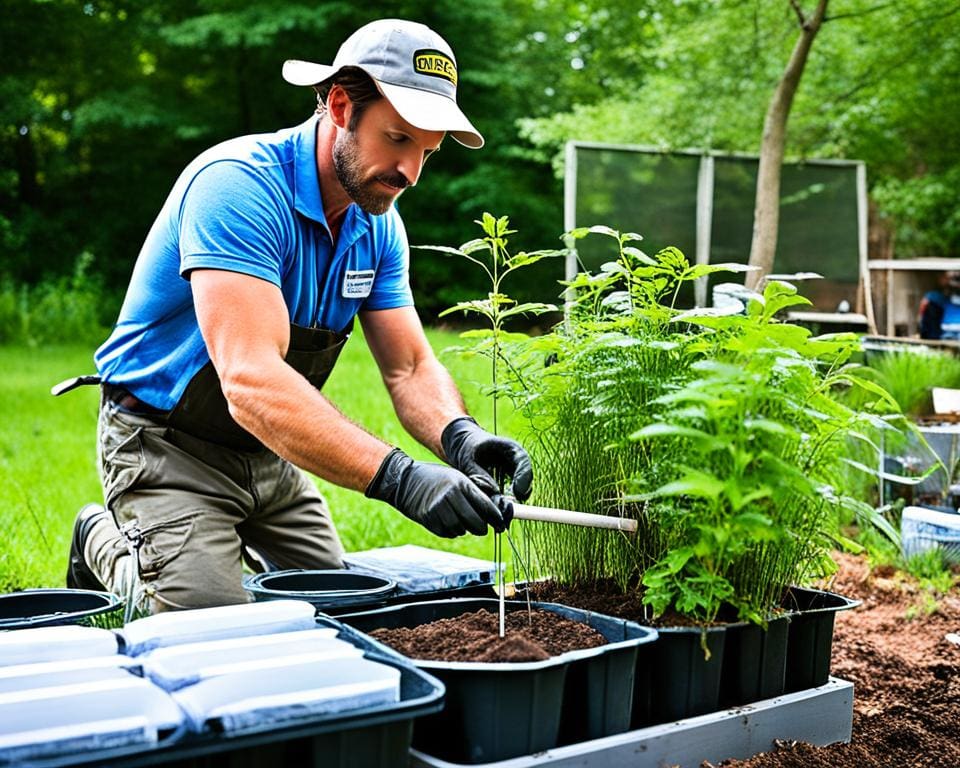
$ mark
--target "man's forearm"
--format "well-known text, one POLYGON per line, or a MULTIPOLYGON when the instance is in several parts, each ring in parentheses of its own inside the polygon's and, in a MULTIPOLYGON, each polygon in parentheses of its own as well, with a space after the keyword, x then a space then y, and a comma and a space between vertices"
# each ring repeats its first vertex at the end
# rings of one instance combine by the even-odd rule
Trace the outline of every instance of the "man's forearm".
POLYGON ((222 375, 222 385, 234 419, 276 453, 296 465, 339 486, 364 491, 391 447, 349 420, 302 376, 279 359, 269 370, 251 368, 246 371, 229 371, 222 375))
POLYGON ((384 378, 398 417, 406 430, 422 444, 440 458, 444 458, 440 438, 444 427, 454 419, 467 413, 462 397, 456 385, 444 366, 433 356, 421 362, 409 371, 384 378))

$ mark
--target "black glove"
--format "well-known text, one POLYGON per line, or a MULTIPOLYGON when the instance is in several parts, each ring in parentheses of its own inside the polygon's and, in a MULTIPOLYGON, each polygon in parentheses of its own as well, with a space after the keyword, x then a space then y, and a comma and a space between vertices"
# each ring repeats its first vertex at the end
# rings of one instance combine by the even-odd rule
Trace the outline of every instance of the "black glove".
POLYGON ((491 496, 499 494, 501 490, 494 476, 495 471, 512 478, 512 494, 521 502, 530 497, 533 474, 529 456, 522 446, 514 440, 496 436, 485 431, 469 416, 454 419, 444 429, 441 438, 441 444, 448 463, 465 474, 491 496))
POLYGON ((416 461, 396 447, 384 459, 377 473, 365 491, 365 495, 391 504, 409 518, 422 525, 438 536, 452 538, 468 532, 478 535, 486 534, 488 524, 499 532, 505 530, 512 515, 512 507, 506 499, 493 500, 461 472, 443 465, 416 461))

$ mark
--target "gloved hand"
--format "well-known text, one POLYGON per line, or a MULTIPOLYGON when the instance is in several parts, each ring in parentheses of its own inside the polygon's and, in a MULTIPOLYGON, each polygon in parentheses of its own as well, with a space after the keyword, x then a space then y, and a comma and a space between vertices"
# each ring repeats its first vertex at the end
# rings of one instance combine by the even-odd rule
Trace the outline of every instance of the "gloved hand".
POLYGON ((502 497, 494 501, 460 471, 443 465, 416 461, 396 447, 384 459, 377 473, 366 489, 365 495, 391 504, 409 518, 422 525, 438 536, 452 538, 468 532, 478 535, 486 534, 488 524, 499 532, 505 530, 512 516, 512 505, 502 497))
POLYGON ((512 477, 512 495, 520 502, 530 497, 533 475, 531 462, 528 454, 520 444, 513 440, 487 433, 469 415, 452 420, 445 428, 441 436, 441 442, 444 454, 449 464, 465 474, 491 496, 499 494, 501 490, 494 476, 495 472, 512 477))

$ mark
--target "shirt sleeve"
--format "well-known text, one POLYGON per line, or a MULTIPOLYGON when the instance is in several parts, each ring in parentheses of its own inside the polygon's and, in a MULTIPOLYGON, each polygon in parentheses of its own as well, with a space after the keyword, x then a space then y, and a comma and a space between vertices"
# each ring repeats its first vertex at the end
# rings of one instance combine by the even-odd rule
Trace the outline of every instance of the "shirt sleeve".
POLYGON ((381 253, 371 292, 364 301, 361 310, 381 310, 413 305, 414 303, 409 281, 409 268, 410 252, 406 232, 401 219, 394 207, 380 219, 383 225, 376 233, 377 242, 376 246, 381 253))
POLYGON ((182 199, 179 222, 180 273, 185 278, 192 269, 219 269, 251 275, 280 286, 283 272, 283 257, 291 236, 290 207, 284 204, 281 192, 263 175, 247 164, 232 160, 221 160, 206 166, 196 173, 182 199))

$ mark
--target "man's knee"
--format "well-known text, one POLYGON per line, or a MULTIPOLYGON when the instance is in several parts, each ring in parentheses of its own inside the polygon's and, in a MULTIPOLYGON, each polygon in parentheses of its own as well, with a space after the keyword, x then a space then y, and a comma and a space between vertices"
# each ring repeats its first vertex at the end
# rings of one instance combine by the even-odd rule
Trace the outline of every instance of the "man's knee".
POLYGON ((242 585, 240 540, 233 525, 204 510, 195 510, 169 515, 157 520, 153 515, 134 525, 143 525, 132 532, 132 540, 137 552, 138 570, 145 600, 152 612, 209 607, 249 602, 249 598, 242 585))

